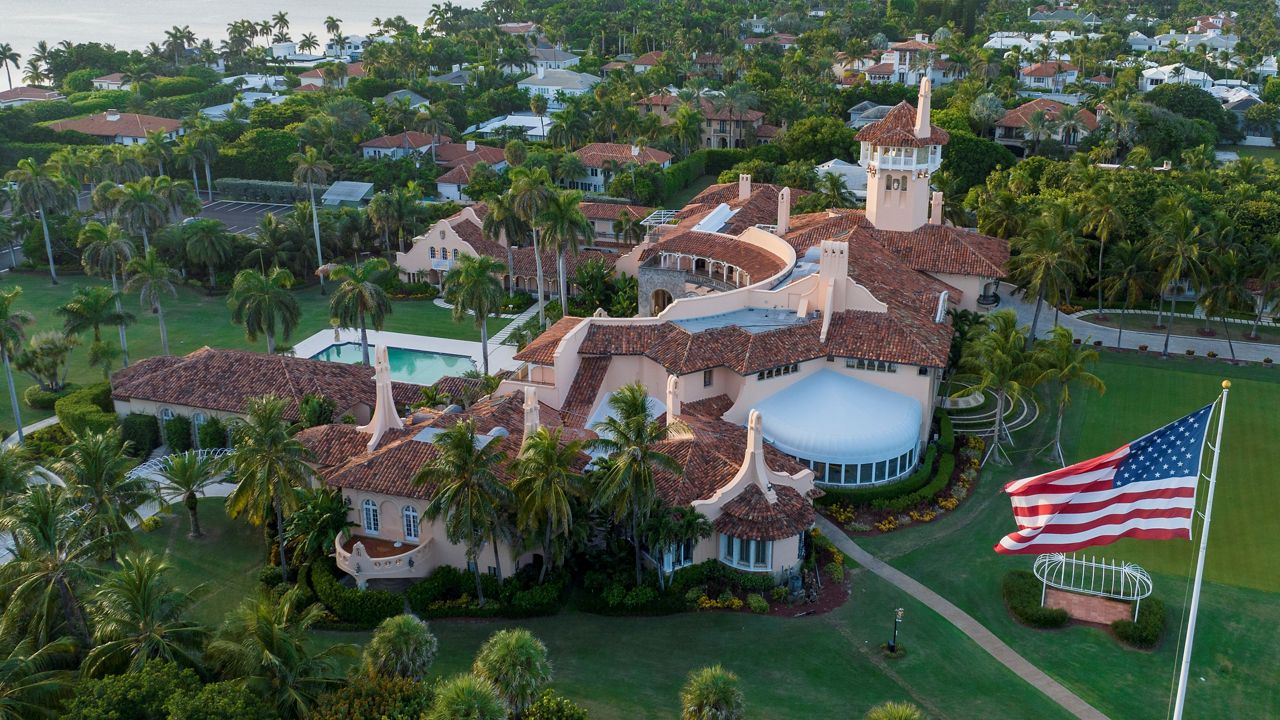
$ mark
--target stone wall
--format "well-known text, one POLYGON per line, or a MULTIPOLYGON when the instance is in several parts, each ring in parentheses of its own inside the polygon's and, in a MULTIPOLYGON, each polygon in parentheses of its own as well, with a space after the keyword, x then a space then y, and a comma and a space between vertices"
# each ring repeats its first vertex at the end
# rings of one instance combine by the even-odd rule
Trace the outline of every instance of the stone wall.
POLYGON ((1071 618, 1080 621, 1108 625, 1117 620, 1133 620, 1133 605, 1128 602, 1095 596, 1068 592, 1048 587, 1045 597, 1045 607, 1065 609, 1071 618))

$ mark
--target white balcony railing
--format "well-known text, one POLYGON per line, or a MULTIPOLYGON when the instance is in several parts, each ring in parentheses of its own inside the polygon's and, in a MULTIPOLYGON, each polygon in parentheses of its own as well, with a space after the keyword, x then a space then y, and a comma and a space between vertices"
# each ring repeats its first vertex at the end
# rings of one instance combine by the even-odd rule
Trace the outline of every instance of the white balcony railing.
POLYGON ((409 577, 425 573, 430 538, 420 544, 407 546, 403 553, 382 557, 375 557, 370 555, 361 539, 357 536, 350 552, 344 550, 341 536, 335 540, 335 560, 339 569, 353 576, 361 583, 371 578, 409 577))

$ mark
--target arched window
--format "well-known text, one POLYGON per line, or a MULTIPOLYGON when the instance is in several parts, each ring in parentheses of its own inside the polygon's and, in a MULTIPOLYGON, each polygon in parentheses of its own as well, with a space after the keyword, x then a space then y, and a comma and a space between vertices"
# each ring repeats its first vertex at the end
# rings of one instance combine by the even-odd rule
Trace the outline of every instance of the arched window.
POLYGON ((367 499, 362 502, 363 516, 363 525, 366 532, 372 534, 376 534, 379 532, 380 524, 379 512, 376 504, 372 499, 367 499))
POLYGON ((429 256, 432 260, 436 259, 436 248, 433 246, 429 246, 429 256))
POLYGON ((409 505, 404 507, 402 511, 403 517, 404 536, 406 540, 416 542, 419 538, 419 516, 415 507, 409 505))
POLYGON ((201 412, 196 412, 192 417, 193 426, 198 427, 204 424, 208 420, 205 414, 201 412))
POLYGON ((161 409, 161 420, 166 421, 173 419, 175 415, 172 409, 166 407, 161 409))
POLYGON ((452 254, 452 259, 456 261, 458 258, 459 250, 455 247, 452 251, 451 256, 452 254))

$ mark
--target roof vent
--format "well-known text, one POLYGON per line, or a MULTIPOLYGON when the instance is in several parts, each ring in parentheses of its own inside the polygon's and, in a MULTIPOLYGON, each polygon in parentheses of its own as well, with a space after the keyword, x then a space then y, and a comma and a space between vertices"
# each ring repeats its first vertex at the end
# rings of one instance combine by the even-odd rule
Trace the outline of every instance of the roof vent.
POLYGON ((496 426, 487 434, 493 437, 506 437, 510 435, 510 433, 505 427, 501 426, 496 426))
POLYGON ((462 412, 462 407, 456 404, 452 404, 443 409, 442 414, 453 414, 462 412))

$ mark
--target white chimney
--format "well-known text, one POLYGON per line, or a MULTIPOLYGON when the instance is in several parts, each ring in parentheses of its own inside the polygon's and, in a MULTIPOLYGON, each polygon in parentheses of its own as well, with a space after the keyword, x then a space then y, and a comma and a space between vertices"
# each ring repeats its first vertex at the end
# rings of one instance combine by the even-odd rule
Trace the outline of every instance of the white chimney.
POLYGON ((789 226, 791 199, 791 193, 789 187, 785 187, 780 190, 778 198, 777 223, 775 234, 781 236, 788 232, 789 226))
POLYGON ((117 121, 121 118, 119 111, 115 109, 108 109, 105 114, 106 120, 113 122, 117 121))
POLYGON ((929 223, 935 225, 943 225, 943 217, 944 197, 942 191, 934 191, 931 196, 931 208, 930 212, 929 223))
POLYGON ((930 120, 931 106, 931 81, 927 75, 922 78, 918 95, 918 101, 914 132, 916 138, 928 138, 931 134, 930 120))
POLYGON ((632 144, 630 148, 631 155, 634 157, 638 157, 640 153, 640 146, 632 144))
POLYGON ((404 425, 395 408, 387 347, 379 345, 375 350, 375 374, 372 379, 375 383, 375 404, 370 422, 357 428, 359 431, 369 433, 371 437, 367 444, 367 451, 372 452, 377 446, 382 436, 390 429, 402 429, 404 425))
POLYGON ((752 182, 750 174, 740 174, 738 180, 738 200, 745 200, 749 198, 751 194, 751 184, 752 182))
POLYGON ((524 402, 523 406, 524 414, 523 432, 526 439, 532 435, 540 426, 540 404, 537 398, 536 388, 531 386, 527 386, 524 390, 524 402))
POLYGON ((537 68, 536 74, 539 79, 545 78, 545 67, 540 65, 537 68))
POLYGON ((672 424, 681 413, 681 404, 679 388, 679 378, 675 375, 669 375, 666 388, 667 420, 668 425, 672 424))
POLYGON ((476 149, 476 140, 466 140, 466 148, 468 152, 474 152, 476 149))
POLYGON ((461 71, 462 67, 462 65, 460 64, 456 64, 456 63, 452 65, 452 71, 455 72, 461 71))

